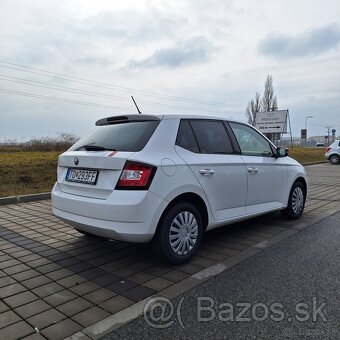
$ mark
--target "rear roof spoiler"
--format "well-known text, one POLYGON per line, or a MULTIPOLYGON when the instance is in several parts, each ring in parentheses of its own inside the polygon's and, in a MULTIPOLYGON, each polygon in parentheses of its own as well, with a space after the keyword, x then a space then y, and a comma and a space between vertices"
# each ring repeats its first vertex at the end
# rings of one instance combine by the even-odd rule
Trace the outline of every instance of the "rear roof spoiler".
POLYGON ((128 122, 143 121, 157 121, 161 120, 162 116, 151 115, 141 114, 143 115, 137 114, 136 115, 116 116, 109 117, 100 119, 95 123, 96 126, 100 126, 107 125, 124 123, 128 122))

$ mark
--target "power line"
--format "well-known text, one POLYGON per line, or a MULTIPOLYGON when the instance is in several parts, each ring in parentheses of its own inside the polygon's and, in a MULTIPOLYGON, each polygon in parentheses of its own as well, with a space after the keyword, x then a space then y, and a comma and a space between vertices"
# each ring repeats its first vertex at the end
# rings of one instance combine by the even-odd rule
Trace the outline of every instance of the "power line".
POLYGON ((33 93, 29 93, 20 91, 1 89, 0 87, 0 92, 10 94, 17 95, 34 98, 50 100, 59 102, 63 102, 68 103, 77 104, 94 107, 98 107, 116 109, 122 110, 130 112, 133 110, 126 108, 128 107, 122 107, 107 105, 90 102, 81 101, 64 98, 49 96, 40 95, 33 93))
POLYGON ((131 93, 132 92, 139 93, 148 96, 178 101, 191 102, 199 104, 207 105, 222 106, 226 106, 226 104, 211 101, 199 100, 191 98, 187 98, 163 94, 150 91, 146 91, 125 87, 114 85, 107 83, 95 81, 84 78, 77 77, 70 75, 60 73, 52 72, 38 68, 31 67, 27 66, 0 60, 0 63, 13 66, 0 65, 0 67, 17 70, 24 72, 27 72, 44 76, 51 76, 56 79, 65 80, 82 83, 87 85, 113 89, 131 93), (18 67, 12 67, 16 65, 18 67), (35 71, 28 71, 33 70, 35 71))
MULTIPOLYGON (((44 88, 53 89, 64 91, 68 93, 82 94, 97 97, 101 97, 118 100, 118 101, 131 102, 131 100, 124 98, 107 94, 96 92, 84 90, 72 87, 68 87, 57 85, 52 85, 48 83, 17 77, 14 77, 6 75, 0 74, 0 79, 11 82, 32 86, 44 88)), ((152 101, 139 100, 139 103, 150 104, 156 106, 166 107, 176 109, 183 110, 198 111, 200 112, 207 110, 203 108, 180 106, 168 104, 151 102, 152 101)), ((228 113, 241 113, 236 111, 215 110, 212 112, 221 114, 228 113)))

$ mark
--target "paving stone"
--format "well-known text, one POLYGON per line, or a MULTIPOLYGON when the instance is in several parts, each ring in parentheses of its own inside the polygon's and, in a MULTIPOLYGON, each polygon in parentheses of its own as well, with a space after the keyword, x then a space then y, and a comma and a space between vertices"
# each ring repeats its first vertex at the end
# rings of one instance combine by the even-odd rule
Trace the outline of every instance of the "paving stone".
POLYGON ((116 296, 100 304, 99 303, 99 307, 113 314, 121 310, 126 308, 135 303, 133 300, 126 298, 123 296, 116 296))
POLYGON ((11 275, 12 278, 20 282, 40 275, 40 273, 33 269, 30 269, 13 275, 11 275))
POLYGON ((0 288, 16 283, 16 281, 12 278, 9 276, 5 276, 0 278, 0 288))
POLYGON ((14 259, 10 256, 6 254, 5 255, 1 255, 0 258, 0 263, 3 262, 11 260, 12 260, 14 259))
POLYGON ((47 264, 49 264, 52 262, 44 258, 40 258, 29 262, 26 262, 29 266, 33 268, 37 268, 47 264))
POLYGON ((158 277, 156 278, 151 280, 144 283, 143 286, 150 288, 156 291, 160 291, 168 287, 174 283, 174 282, 171 281, 163 278, 162 277, 158 277))
POLYGON ((33 252, 33 254, 26 256, 23 258, 21 258, 22 261, 26 263, 36 260, 41 259, 41 256, 37 255, 39 254, 34 254, 33 252))
POLYGON ((54 306, 58 306, 69 301, 76 299, 78 296, 72 292, 67 290, 62 290, 62 291, 55 293, 44 298, 42 299, 51 305, 54 306))
POLYGON ((3 299, 10 296, 17 294, 26 290, 26 288, 20 284, 19 283, 16 283, 0 288, 0 298, 3 299))
POLYGON ((25 291, 25 292, 20 293, 4 299, 4 302, 12 308, 15 308, 33 301, 37 300, 38 298, 36 295, 29 291, 25 291))
POLYGON ((179 270, 173 270, 169 272, 162 275, 161 277, 168 280, 175 282, 178 282, 183 280, 189 276, 190 276, 190 274, 183 272, 179 270))
POLYGON ((81 283, 80 284, 69 288, 69 290, 70 290, 76 294, 80 295, 81 296, 100 288, 101 287, 96 284, 88 281, 81 283))
POLYGON ((156 265, 151 267, 149 267, 144 271, 155 275, 162 275, 169 271, 173 269, 174 268, 170 265, 156 265))
POLYGON ((70 319, 66 319, 54 325, 50 326, 46 328, 41 332, 46 338, 55 340, 64 339, 76 333, 83 328, 82 326, 70 319))
POLYGON ((31 317, 26 320, 33 328, 37 327, 40 330, 51 325, 56 323, 66 318, 66 316, 58 311, 54 309, 51 309, 31 317))
POLYGON ((64 289, 64 287, 54 282, 51 282, 47 284, 36 288, 31 291, 42 298, 47 296, 58 292, 64 289))
POLYGON ((63 253, 56 249, 57 253, 54 253, 56 254, 46 256, 49 260, 54 261, 52 262, 63 260, 71 257, 72 256, 66 253, 63 253))
POLYGON ((18 264, 20 265, 11 266, 13 267, 3 269, 3 270, 7 275, 11 275, 19 273, 27 270, 31 268, 24 264, 18 264))
POLYGON ((113 283, 119 280, 122 280, 122 278, 116 275, 111 273, 108 273, 103 275, 92 279, 91 281, 96 283, 97 284, 101 286, 105 286, 109 284, 113 283))
POLYGON ((126 277, 134 274, 140 271, 140 268, 126 267, 122 268, 121 268, 115 271, 114 270, 114 275, 115 274, 121 277, 126 277))
POLYGON ((117 295, 117 294, 105 288, 101 288, 99 289, 94 291, 83 296, 83 298, 84 298, 95 305, 97 305, 117 295))
POLYGON ((0 302, 0 314, 8 310, 9 310, 9 308, 6 304, 1 301, 0 302))
POLYGON ((63 267, 67 267, 81 262, 83 261, 75 257, 71 257, 57 262, 56 262, 57 264, 63 267))
POLYGON ((57 309, 69 317, 81 312, 92 307, 93 305, 92 303, 80 297, 78 298, 63 304, 57 307, 57 309))
POLYGON ((22 306, 15 309, 15 312, 18 314, 24 319, 43 312, 50 309, 52 307, 45 302, 41 300, 37 300, 35 301, 22 306))
POLYGON ((76 274, 81 272, 92 268, 93 266, 85 262, 81 262, 77 263, 67 267, 68 269, 69 270, 76 274))
POLYGON ((204 267, 190 263, 188 263, 179 267, 179 269, 183 272, 190 274, 194 274, 204 269, 204 267))
POLYGON ((11 325, 1 330, 1 337, 2 339, 11 340, 15 340, 26 337, 28 335, 34 332, 34 330, 29 324, 24 321, 22 321, 11 325))
POLYGON ((64 268, 61 268, 61 269, 47 273, 46 276, 50 278, 55 281, 72 275, 73 273, 71 271, 64 268))
POLYGON ((62 268, 58 265, 54 263, 50 263, 36 268, 37 271, 43 274, 45 274, 57 271, 59 269, 61 269, 62 268))
POLYGON ((21 321, 21 318, 16 314, 12 311, 6 311, 0 315, 0 329, 2 328, 18 322, 19 321, 21 321))
POLYGON ((144 272, 138 272, 126 278, 129 279, 140 284, 142 284, 147 281, 149 281, 157 277, 156 276, 156 275, 150 273, 144 272))
POLYGON ((118 269, 122 267, 123 265, 120 263, 116 261, 112 261, 110 262, 100 266, 100 268, 108 272, 113 272, 118 269))
POLYGON ((92 280, 92 279, 100 277, 106 274, 106 272, 100 268, 96 268, 94 267, 92 268, 87 270, 79 273, 79 275, 87 279, 88 280, 92 280))
POLYGON ((77 285, 87 280, 76 274, 75 274, 68 277, 58 280, 57 283, 58 283, 65 287, 65 288, 69 288, 77 285))
POLYGON ((25 337, 24 340, 45 340, 46 338, 40 334, 39 334, 35 332, 36 333, 34 333, 30 335, 25 337))
POLYGON ((115 293, 119 294, 138 285, 137 283, 130 280, 124 279, 115 282, 106 286, 106 288, 115 292, 115 293))
POLYGON ((146 287, 142 285, 139 285, 135 287, 122 293, 123 296, 129 298, 129 299, 137 302, 142 300, 156 293, 157 292, 153 289, 146 287))
POLYGON ((11 260, 7 260, 0 263, 0 269, 3 269, 11 267, 17 265, 21 264, 20 263, 18 260, 12 259, 11 260))
POLYGON ((91 308, 73 316, 72 319, 76 322, 84 327, 87 327, 110 316, 110 314, 102 309, 97 307, 93 307, 91 308))
POLYGON ((52 280, 44 276, 41 275, 21 282, 25 287, 31 290, 37 287, 42 286, 52 281, 52 280))

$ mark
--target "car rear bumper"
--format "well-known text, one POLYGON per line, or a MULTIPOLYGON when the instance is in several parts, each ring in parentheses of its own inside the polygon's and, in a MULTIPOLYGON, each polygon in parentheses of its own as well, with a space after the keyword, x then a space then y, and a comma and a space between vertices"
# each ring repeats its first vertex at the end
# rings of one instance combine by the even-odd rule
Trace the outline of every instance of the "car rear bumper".
POLYGON ((152 239, 156 229, 158 221, 165 205, 164 199, 149 191, 114 191, 109 198, 105 200, 74 195, 62 192, 58 184, 55 184, 52 193, 52 213, 59 218, 69 224, 79 229, 89 233, 118 240, 132 242, 147 242, 152 239))

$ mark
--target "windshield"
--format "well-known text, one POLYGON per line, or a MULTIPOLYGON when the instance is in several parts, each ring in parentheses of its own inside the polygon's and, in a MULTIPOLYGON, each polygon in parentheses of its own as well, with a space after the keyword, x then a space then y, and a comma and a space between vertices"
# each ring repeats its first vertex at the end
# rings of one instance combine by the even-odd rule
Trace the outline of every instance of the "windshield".
POLYGON ((102 126, 97 126, 88 136, 81 139, 72 146, 69 150, 72 151, 84 150, 95 151, 110 150, 134 152, 141 151, 149 140, 158 125, 159 121, 131 121, 122 123, 102 126))

